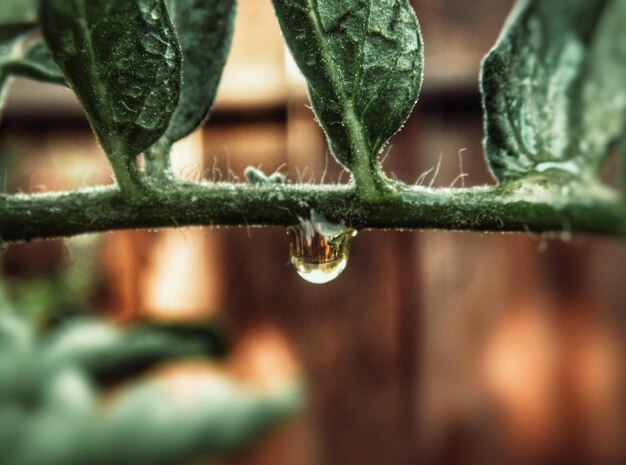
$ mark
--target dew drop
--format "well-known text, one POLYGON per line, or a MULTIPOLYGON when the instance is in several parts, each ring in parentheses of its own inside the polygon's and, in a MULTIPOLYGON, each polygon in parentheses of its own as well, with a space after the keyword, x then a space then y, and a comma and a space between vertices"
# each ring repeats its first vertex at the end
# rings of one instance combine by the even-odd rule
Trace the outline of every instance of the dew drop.
POLYGON ((327 221, 323 215, 312 210, 310 219, 299 218, 300 225, 290 226, 287 230, 290 240, 290 259, 298 274, 305 280, 314 284, 325 284, 335 279, 343 272, 347 265, 351 241, 358 231, 346 227, 344 223, 334 224, 327 221))
POLYGON ((144 35, 141 39, 141 44, 146 52, 150 54, 157 55, 161 55, 163 51, 164 47, 161 37, 151 32, 144 35))

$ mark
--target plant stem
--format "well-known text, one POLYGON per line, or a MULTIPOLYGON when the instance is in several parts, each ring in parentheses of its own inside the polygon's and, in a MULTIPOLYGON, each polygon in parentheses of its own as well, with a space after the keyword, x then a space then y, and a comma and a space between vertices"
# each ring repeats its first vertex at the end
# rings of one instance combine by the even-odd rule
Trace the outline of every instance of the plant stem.
POLYGON ((9 242, 58 237, 120 229, 175 227, 191 225, 289 225, 297 222, 297 216, 308 216, 311 209, 321 212, 331 221, 344 221, 348 225, 356 228, 415 229, 428 228, 504 232, 541 232, 558 231, 602 233, 626 237, 626 209, 616 195, 596 195, 583 193, 575 198, 560 196, 558 189, 551 190, 535 186, 516 189, 504 187, 486 187, 463 189, 446 189, 406 188, 373 202, 363 199, 352 186, 337 186, 261 184, 219 184, 174 182, 157 191, 151 190, 136 202, 131 202, 116 188, 86 189, 69 193, 0 195, 0 241, 9 242))
POLYGON ((164 137, 144 153, 145 167, 145 172, 148 177, 158 180, 171 180, 173 177, 170 159, 170 155, 172 148, 172 143, 164 137))
POLYGON ((377 155, 371 156, 370 149, 361 134, 351 134, 351 142, 354 159, 354 163, 350 168, 358 195, 365 201, 375 201, 391 190, 391 184, 384 176, 377 155))
MULTIPOLYGON (((122 142, 116 143, 109 147, 104 147, 113 170, 117 184, 127 200, 134 204, 138 204, 147 193, 146 188, 143 184, 135 155, 130 153, 126 147, 122 142)), ((100 140, 105 140, 101 137, 100 140)))

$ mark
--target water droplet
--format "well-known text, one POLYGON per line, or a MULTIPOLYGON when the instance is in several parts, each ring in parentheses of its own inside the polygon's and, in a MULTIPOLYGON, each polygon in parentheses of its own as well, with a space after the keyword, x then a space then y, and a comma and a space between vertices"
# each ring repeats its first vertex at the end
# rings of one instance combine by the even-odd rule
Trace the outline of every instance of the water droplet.
POLYGON ((398 60, 397 65, 397 69, 400 71, 411 71, 413 67, 413 62, 410 58, 410 57, 403 56, 398 60))
POLYGON ((156 130, 163 122, 163 117, 160 110, 163 108, 163 102, 164 100, 162 94, 157 91, 159 89, 153 89, 146 97, 143 103, 143 106, 138 117, 137 117, 136 122, 141 128, 149 130, 156 130))
POLYGON ((140 98, 143 94, 143 88, 140 86, 135 84, 125 89, 124 90, 124 95, 128 96, 131 99, 135 99, 140 98))
POLYGON ((346 227, 344 223, 334 224, 327 221, 323 215, 311 210, 310 219, 299 218, 300 225, 290 226, 287 230, 290 240, 290 254, 291 262, 300 276, 307 281, 314 284, 325 284, 337 278, 347 266, 350 246, 353 237, 357 234, 356 230, 346 227))
POLYGON ((144 35, 141 39, 141 44, 146 52, 150 54, 157 55, 162 55, 165 47, 162 41, 163 39, 158 36, 155 33, 151 32, 144 35))
POLYGON ((163 52, 163 57, 167 60, 174 60, 177 56, 176 49, 170 45, 169 44, 166 48, 164 54, 163 52))

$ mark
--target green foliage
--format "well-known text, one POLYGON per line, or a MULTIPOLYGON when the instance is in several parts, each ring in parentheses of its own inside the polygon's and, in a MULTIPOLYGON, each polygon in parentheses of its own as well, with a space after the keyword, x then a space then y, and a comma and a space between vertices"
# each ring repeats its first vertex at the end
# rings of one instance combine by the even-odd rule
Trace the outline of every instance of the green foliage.
POLYGON ((46 339, 44 351, 45 363, 56 367, 70 364, 83 370, 96 381, 118 380, 126 376, 134 375, 152 366, 167 360, 206 355, 214 356, 223 355, 225 346, 221 336, 213 327, 189 326, 145 325, 123 331, 113 325, 96 320, 74 318, 46 339))
POLYGON ((186 394, 194 399, 190 403, 157 380, 142 380, 129 383, 104 405, 98 400, 103 391, 97 382, 123 373, 124 368, 146 367, 167 359, 208 356, 214 353, 213 339, 205 332, 172 331, 165 328, 122 329, 94 320, 75 321, 48 335, 37 334, 24 318, 7 309, 0 296, 0 445, 3 463, 14 465, 82 465, 86 463, 104 465, 168 465, 189 460, 198 456, 220 454, 242 447, 300 404, 300 391, 296 387, 280 394, 266 394, 243 387, 223 377, 188 383, 186 394))
POLYGON ((518 4, 496 45, 483 62, 482 87, 486 117, 486 150, 488 161, 497 178, 504 181, 539 175, 557 179, 595 177, 609 151, 610 145, 620 138, 626 119, 626 3, 622 0, 574 0, 565 2, 558 0, 522 0, 518 4))
MULTIPOLYGON (((26 23, 0 24, 0 97, 3 95, 10 75, 27 75, 40 76, 44 79, 59 81, 64 78, 50 58, 40 38, 34 35, 34 25, 26 23)), ((0 111, 2 105, 0 100, 0 111)))
MULTIPOLYGON (((486 112, 486 155, 500 186, 454 191, 409 186, 385 178, 378 157, 383 147, 409 116, 420 90, 423 64, 423 45, 418 23, 408 0, 272 0, 288 46, 308 82, 310 100, 335 158, 352 173, 354 183, 336 190, 333 186, 292 188, 279 174, 268 177, 256 170, 246 170, 248 184, 239 186, 181 182, 170 176, 168 156, 173 143, 191 132, 208 117, 230 45, 235 11, 235 0, 166 0, 148 0, 42 0, 39 21, 54 59, 81 102, 112 164, 120 189, 77 192, 67 195, 10 196, 0 193, 0 236, 6 240, 70 235, 113 228, 155 227, 188 224, 283 224, 297 223, 297 215, 313 208, 338 221, 349 219, 362 227, 430 227, 545 231, 567 227, 588 231, 604 231, 622 235, 626 228, 626 208, 615 191, 599 183, 599 171, 613 144, 624 138, 626 96, 624 59, 626 0, 520 0, 495 47, 485 59, 482 76, 483 101, 486 112), (135 157, 143 152, 146 160, 141 173, 135 157), (195 199, 193 209, 180 208, 187 198, 195 199), (463 217, 471 209, 474 218, 463 217)), ((0 14, 0 38, 11 44, 0 59, 0 85, 12 73, 57 82, 61 81, 44 45, 33 39, 31 49, 12 41, 31 27, 32 1, 16 14, 18 1, 4 2, 0 14), (6 65, 7 51, 21 66, 6 65)))
POLYGON ((136 156, 149 147, 165 132, 179 99, 182 67, 180 48, 164 0, 129 1, 125 0, 44 0, 41 5, 41 26, 54 58, 65 74, 72 88, 79 98, 104 149, 111 161, 116 175, 122 188, 132 189, 136 156))
POLYGON ((2 107, 2 98, 10 76, 21 76, 43 81, 63 84, 65 79, 61 71, 54 62, 47 47, 43 41, 41 35, 37 33, 34 25, 29 23, 22 23, 4 24, 0 23, 0 116, 2 107))
POLYGON ((120 142, 131 156, 136 156, 155 142, 165 131, 179 98, 181 78, 181 56, 173 27, 168 18, 165 3, 161 0, 145 0, 138 2, 123 0, 43 0, 41 12, 42 29, 55 59, 67 77, 73 90, 80 99, 101 142, 107 153, 114 153, 120 142))
POLYGON ((40 81, 61 84, 65 84, 65 78, 62 72, 54 61, 47 46, 43 40, 42 36, 35 32, 22 40, 20 55, 5 63, 5 70, 9 75, 25 77, 40 81))
POLYGON ((170 14, 175 26, 182 49, 183 57, 183 84, 180 97, 180 102, 173 115, 172 120, 164 136, 169 142, 175 142, 187 136, 206 120, 213 105, 222 73, 231 46, 236 6, 236 0, 168 0, 170 14))
POLYGON ((7 28, 0 26, 0 110, 2 105, 7 83, 10 76, 9 72, 7 70, 7 65, 13 61, 21 45, 20 37, 28 27, 25 28, 21 26, 7 28))
MULTIPOLYGON (((19 75, 42 81, 62 83, 67 79, 83 104, 95 131, 110 159, 120 183, 130 191, 136 190, 131 184, 140 184, 133 157, 146 150, 147 175, 160 177, 169 175, 169 154, 172 144, 188 135, 206 120, 213 104, 231 43, 236 5, 235 0, 169 0, 166 7, 164 1, 120 2, 69 2, 45 0, 42 5, 42 28, 50 37, 49 42, 63 71, 55 63, 46 45, 37 34, 33 36, 34 25, 28 22, 16 23, 20 16, 27 16, 26 10, 7 5, 0 12, 0 43, 11 43, 0 57, 0 91, 10 75, 19 75)), ((23 6, 33 9, 35 4, 23 6)))
POLYGON ((423 55, 422 39, 415 15, 407 0, 378 1, 374 0, 272 0, 285 38, 298 65, 308 81, 310 98, 315 112, 327 136, 332 153, 338 161, 353 172, 358 183, 379 170, 378 155, 389 138, 401 128, 416 102, 421 84, 423 55))
POLYGON ((182 50, 183 60, 183 80, 179 103, 173 115, 167 130, 160 140, 146 155, 147 161, 156 160, 156 174, 167 169, 167 160, 173 143, 187 136, 206 120, 213 105, 222 73, 230 48, 232 38, 236 6, 235 0, 168 0, 170 15, 176 29, 182 50))

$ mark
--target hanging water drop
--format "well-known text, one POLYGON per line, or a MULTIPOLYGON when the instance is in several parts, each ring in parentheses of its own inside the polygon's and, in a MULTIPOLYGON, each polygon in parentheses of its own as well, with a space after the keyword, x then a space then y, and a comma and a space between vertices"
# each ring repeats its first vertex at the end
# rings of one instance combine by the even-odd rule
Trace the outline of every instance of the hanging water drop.
POLYGON ((290 256, 291 262, 300 276, 307 281, 314 284, 325 284, 337 278, 346 267, 349 255, 350 244, 357 231, 346 227, 344 223, 335 224, 328 222, 323 215, 311 210, 310 220, 299 217, 299 225, 291 226, 287 229, 290 240, 290 256))

